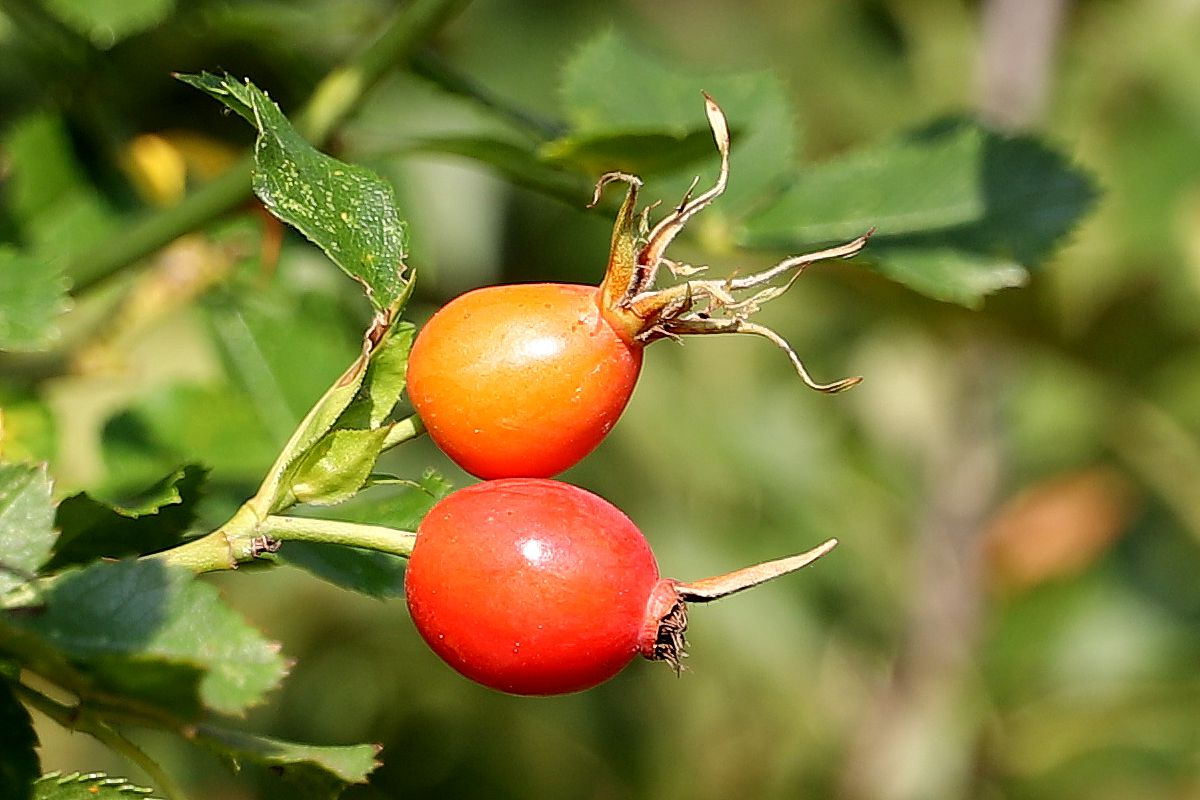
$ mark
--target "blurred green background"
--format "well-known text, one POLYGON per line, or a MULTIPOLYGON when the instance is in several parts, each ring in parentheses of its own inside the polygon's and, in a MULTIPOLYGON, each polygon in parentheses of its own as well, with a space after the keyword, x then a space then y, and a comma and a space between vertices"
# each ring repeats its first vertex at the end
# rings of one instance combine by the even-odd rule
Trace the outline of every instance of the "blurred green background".
MULTIPOLYGON (((1200 6, 1177 0, 910 2, 906 0, 705 2, 479 3, 470 5, 430 43, 439 58, 504 102, 554 121, 561 68, 596 33, 616 29, 665 63, 719 74, 767 69, 781 78, 794 105, 800 160, 816 161, 949 114, 976 113, 1001 129, 1038 132, 1094 176, 1103 192, 1094 211, 1025 288, 1004 290, 973 311, 933 301, 850 265, 814 268, 761 318, 794 343, 819 380, 863 374, 862 386, 833 398, 806 391, 770 344, 745 337, 653 345, 633 401, 612 436, 566 478, 613 500, 647 532, 665 574, 688 580, 808 548, 833 535, 842 545, 812 570, 692 613, 691 658, 683 675, 640 661, 597 690, 552 700, 505 697, 469 683, 438 662, 410 627, 402 602, 355 597, 296 570, 246 571, 214 579, 234 604, 297 660, 284 689, 245 723, 263 733, 322 744, 381 741, 384 766, 347 797, 796 798, 923 800, 938 798, 1200 798, 1200 6)), ((250 212, 178 241, 144 265, 83 295, 51 356, 0 361, 5 455, 49 459, 59 492, 132 489, 189 460, 211 465, 214 492, 202 522, 217 525, 252 489, 297 418, 354 356, 368 310, 356 288, 297 236, 250 212)), ((395 6, 377 1, 127 3, 119 15, 69 0, 2 0, 0 25, 0 182, 30 127, 49 126, 80 166, 84 183, 116 211, 177 200, 182 184, 217 172, 252 140, 248 128, 168 73, 220 69, 251 77, 289 111, 378 30, 395 6)), ((411 230, 420 287, 407 315, 418 322, 455 293, 488 282, 548 279, 597 282, 606 259, 610 219, 515 184, 471 160, 413 152, 413 137, 488 129, 489 112, 400 69, 381 83, 330 145, 342 159, 366 164, 395 180, 411 230)), ((167 739, 145 739, 201 798, 287 797, 266 775, 235 778, 201 753, 167 739)), ((114 755, 41 719, 44 769, 131 771, 114 755)), ((431 464, 460 486, 470 481, 424 440, 388 454, 388 471, 416 476, 431 464)), ((694 236, 672 251, 722 274, 771 263, 769 256, 708 249, 694 236)), ((40 236, 86 239, 91 217, 75 204, 48 211, 40 236)), ((0 239, 15 237, 13 215, 1 213, 0 239)), ((649 181, 644 198, 676 196, 649 181)))

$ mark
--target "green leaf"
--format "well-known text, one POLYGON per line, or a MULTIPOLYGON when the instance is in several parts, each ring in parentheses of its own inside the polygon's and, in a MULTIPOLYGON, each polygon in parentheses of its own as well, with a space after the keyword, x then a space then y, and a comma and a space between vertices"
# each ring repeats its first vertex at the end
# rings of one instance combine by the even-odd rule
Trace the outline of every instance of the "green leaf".
POLYGON ((388 431, 384 427, 371 430, 341 429, 331 431, 294 463, 294 468, 289 471, 290 492, 297 502, 319 505, 333 505, 344 501, 359 491, 370 476, 388 431))
POLYGON ((14 219, 20 230, 22 240, 31 256, 48 259, 84 253, 116 225, 116 215, 111 206, 90 181, 76 153, 65 123, 61 117, 51 112, 41 112, 23 116, 5 136, 4 146, 11 164, 11 181, 6 192, 14 219))
POLYGON ((47 8, 73 29, 86 36, 99 48, 107 49, 122 39, 153 27, 170 16, 174 8, 174 0, 45 0, 47 8))
POLYGON ((316 151, 293 129, 277 106, 250 84, 253 106, 261 133, 255 148, 256 167, 253 178, 254 191, 272 213, 299 230, 317 245, 350 276, 363 283, 376 309, 392 307, 407 291, 411 276, 406 277, 407 235, 406 223, 400 219, 392 186, 377 175, 361 167, 349 165, 316 151))
POLYGON ((399 216, 393 188, 387 181, 369 170, 339 161, 316 150, 299 135, 275 103, 248 80, 242 85, 229 76, 219 78, 206 73, 199 76, 179 76, 182 80, 216 97, 234 111, 253 122, 259 132, 255 146, 254 191, 270 212, 294 227, 322 249, 334 263, 363 285, 374 307, 381 312, 394 307, 407 295, 413 277, 406 273, 407 225, 399 216))
POLYGON ((300 744, 203 724, 197 733, 201 741, 236 762, 244 760, 275 768, 300 794, 294 796, 314 800, 324 800, 338 797, 348 785, 366 783, 368 775, 380 765, 376 758, 380 749, 379 745, 319 746, 300 744))
POLYGON ((930 296, 974 306, 988 292, 1024 281, 1023 270, 1035 268, 1090 208, 1097 193, 1090 180, 1062 155, 1030 136, 1006 137, 971 123, 942 125, 880 145, 868 147, 804 170, 778 201, 746 222, 737 236, 740 245, 802 251, 816 243, 853 238, 873 226, 879 229, 864 254, 886 275, 930 296), (923 251, 929 264, 920 266, 923 251))
POLYGON ((278 442, 286 441, 295 426, 337 375, 338 364, 344 364, 363 351, 361 312, 345 302, 346 296, 337 290, 340 280, 334 275, 313 276, 314 285, 296 286, 280 279, 264 286, 258 276, 241 274, 225 291, 211 293, 202 305, 229 380, 243 390, 264 425, 278 442))
POLYGON ((886 245, 875 257, 874 269, 885 276, 934 299, 970 307, 977 306, 981 298, 1002 289, 1021 287, 1028 281, 1028 271, 1018 263, 996 256, 974 253, 969 250, 948 246, 910 247, 886 245))
POLYGON ((45 466, 20 465, 0 463, 0 595, 26 582, 49 555, 55 538, 53 526, 54 514, 51 496, 51 484, 45 466))
POLYGON ((195 507, 208 472, 196 465, 188 465, 173 472, 130 502, 114 506, 83 493, 67 498, 59 505, 55 519, 60 534, 53 548, 53 555, 40 571, 54 572, 70 565, 81 565, 100 558, 118 558, 155 552, 179 544, 195 518, 195 507))
POLYGON ((0 680, 0 797, 12 800, 24 800, 32 796, 32 784, 40 772, 40 764, 36 749, 38 741, 29 712, 17 698, 8 680, 0 680))
POLYGON ((99 562, 76 572, 64 574, 43 596, 44 606, 38 614, 9 614, 8 625, 44 640, 70 660, 78 671, 87 673, 97 689, 164 706, 179 716, 196 717, 203 706, 222 713, 239 713, 256 704, 280 682, 287 669, 277 645, 263 638, 221 600, 215 587, 196 579, 187 569, 169 568, 155 560, 99 562))
POLYGON ((110 472, 119 478, 118 487, 123 491, 154 480, 184 460, 202 461, 226 480, 256 481, 278 452, 278 441, 269 436, 252 403, 240 391, 228 386, 176 385, 143 394, 133 407, 109 420, 103 431, 102 445, 106 464, 110 472))
POLYGON ((219 100, 249 123, 258 126, 246 82, 240 82, 227 75, 216 75, 203 70, 200 74, 191 74, 175 73, 174 77, 184 83, 207 93, 219 100))
POLYGON ((13 463, 46 461, 57 453, 57 431, 56 416, 33 388, 8 387, 0 385, 0 407, 2 415, 2 429, 0 433, 0 449, 5 459, 13 463))
POLYGON ((295 502, 296 498, 292 491, 299 472, 306 468, 317 468, 316 464, 306 460, 309 453, 322 444, 343 413, 356 397, 365 375, 369 356, 360 356, 317 402, 292 435, 264 480, 254 500, 261 508, 261 515, 273 513, 295 502))
MULTIPOLYGON (((775 189, 792 169, 798 136, 788 96, 778 77, 767 71, 732 74, 688 70, 656 60, 633 42, 611 31, 596 36, 581 48, 566 66, 561 94, 564 109, 574 129, 565 139, 547 146, 550 153, 557 147, 568 149, 590 140, 595 150, 616 145, 632 134, 627 144, 641 146, 647 136, 669 136, 679 140, 679 158, 686 158, 706 145, 710 156, 702 183, 715 176, 719 159, 705 120, 702 91, 709 92, 725 112, 734 135, 731 152, 731 181, 725 196, 708 212, 708 216, 735 218, 745 214, 764 192, 775 189)), ((637 168, 650 172, 665 164, 666 141, 646 155, 646 163, 637 168)), ((684 171, 679 179, 684 187, 691 181, 692 171, 684 171)), ((604 170, 614 170, 625 154, 604 170)), ((683 191, 677 186, 669 191, 683 191)))
POLYGON ((102 773, 73 773, 66 775, 52 773, 39 778, 33 786, 33 800, 136 800, 136 798, 147 798, 154 793, 152 789, 135 786, 123 778, 110 777, 102 773))
MULTIPOLYGON (((323 543, 289 542, 279 552, 280 560, 306 570, 332 584, 378 598, 401 596, 403 592, 403 576, 406 559, 394 555, 323 543)), ((416 484, 402 487, 397 491, 391 487, 366 493, 339 507, 337 515, 339 519, 385 526, 401 530, 414 531, 430 508, 450 491, 450 484, 434 471, 428 471, 416 484)))
POLYGON ((31 350, 44 349, 59 338, 56 321, 70 307, 66 292, 67 284, 59 269, 48 261, 27 256, 8 246, 0 245, 0 350, 31 350))
POLYGON ((317 402, 292 435, 252 501, 263 515, 274 513, 296 502, 331 504, 340 502, 359 490, 369 475, 380 452, 386 432, 382 425, 403 388, 413 331, 407 323, 388 321, 404 301, 403 297, 385 315, 377 318, 364 336, 364 352, 317 402))
POLYGON ((415 326, 405 322, 397 322, 372 352, 365 376, 357 396, 339 420, 339 425, 375 429, 389 418, 405 387, 409 354, 415 334, 415 326))
POLYGON ((24 250, 0 245, 0 349, 29 350, 44 348, 58 338, 56 319, 68 309, 67 284, 59 269, 64 258, 84 252, 113 227, 116 216, 107 202, 89 181, 75 153, 63 119, 51 112, 26 114, 7 131, 2 146, 11 167, 5 195, 24 250))

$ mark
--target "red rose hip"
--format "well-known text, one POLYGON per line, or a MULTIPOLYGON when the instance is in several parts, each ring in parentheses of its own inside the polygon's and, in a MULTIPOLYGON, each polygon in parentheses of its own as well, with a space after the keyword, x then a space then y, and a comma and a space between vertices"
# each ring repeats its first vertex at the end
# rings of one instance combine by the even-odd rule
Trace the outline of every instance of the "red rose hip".
POLYGON ((455 670, 486 686, 513 694, 546 695, 589 689, 615 675, 638 654, 677 665, 682 653, 687 601, 712 600, 798 569, 832 549, 833 539, 811 552, 690 584, 660 578, 656 561, 643 535, 626 515, 602 498, 577 487, 552 480, 517 478, 484 482, 455 492, 434 506, 419 527, 405 579, 406 598, 414 624, 432 649, 455 670))

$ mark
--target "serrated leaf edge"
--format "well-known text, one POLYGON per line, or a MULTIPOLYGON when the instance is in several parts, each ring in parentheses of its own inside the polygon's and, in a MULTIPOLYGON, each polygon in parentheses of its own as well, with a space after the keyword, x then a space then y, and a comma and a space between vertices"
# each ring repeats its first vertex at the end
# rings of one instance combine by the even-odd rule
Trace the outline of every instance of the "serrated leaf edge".
POLYGON ((73 783, 92 783, 104 787, 114 789, 118 792, 138 795, 146 800, 165 800, 161 797, 154 794, 153 789, 134 785, 124 778, 110 776, 102 772, 74 772, 66 774, 56 771, 40 776, 33 785, 52 782, 56 785, 63 786, 73 783))

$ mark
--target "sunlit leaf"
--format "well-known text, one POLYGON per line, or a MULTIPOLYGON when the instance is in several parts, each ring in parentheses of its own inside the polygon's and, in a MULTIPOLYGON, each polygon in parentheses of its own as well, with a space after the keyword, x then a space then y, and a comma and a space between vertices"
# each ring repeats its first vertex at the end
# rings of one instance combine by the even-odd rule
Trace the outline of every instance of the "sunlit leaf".
POLYGON ((33 786, 33 800, 137 800, 137 798, 150 798, 154 793, 152 789, 137 786, 122 778, 109 776, 102 773, 73 773, 65 775, 54 773, 39 778, 33 786))
POLYGON ((247 84, 236 80, 227 75, 217 75, 204 71, 198 74, 189 74, 177 73, 173 76, 178 80, 211 95, 222 102, 231 110, 253 125, 257 125, 247 84))
POLYGON ((390 309, 406 295, 413 276, 406 274, 407 225, 399 216, 393 187, 379 176, 359 166, 344 163, 316 150, 294 129, 277 105, 253 84, 205 74, 200 76, 179 76, 186 82, 211 94, 254 124, 259 132, 255 147, 254 191, 272 213, 299 230, 326 253, 332 261, 363 285, 377 310, 390 309))
POLYGON ((373 469, 388 431, 384 427, 372 430, 340 429, 331 431, 297 460, 287 479, 290 483, 290 492, 297 502, 320 505, 335 505, 354 495, 363 486, 373 469))
POLYGON ((0 463, 0 594, 26 582, 49 555, 55 538, 53 526, 54 512, 51 500, 51 485, 45 467, 0 463))
POLYGON ((406 382, 408 359, 415 333, 415 327, 408 323, 401 322, 396 324, 374 350, 357 397, 347 408, 339 421, 339 425, 367 429, 377 428, 390 416, 404 389, 406 382))
POLYGON ((67 284, 60 271, 49 261, 28 256, 10 247, 0 245, 0 350, 34 350, 44 348, 59 338, 56 321, 70 307, 66 294, 67 284))
POLYGON ((1029 278, 1029 271, 1019 263, 998 255, 983 254, 947 245, 939 246, 890 246, 882 242, 875 250, 870 243, 862 256, 876 271, 890 279, 932 298, 969 307, 977 306, 982 298, 999 290, 1024 286, 1029 278))
POLYGON ((379 746, 370 744, 342 746, 319 746, 300 744, 204 724, 199 731, 199 738, 205 744, 237 762, 245 760, 270 767, 295 789, 291 796, 305 800, 327 800, 338 797, 347 786, 366 782, 368 775, 378 767, 379 746))

